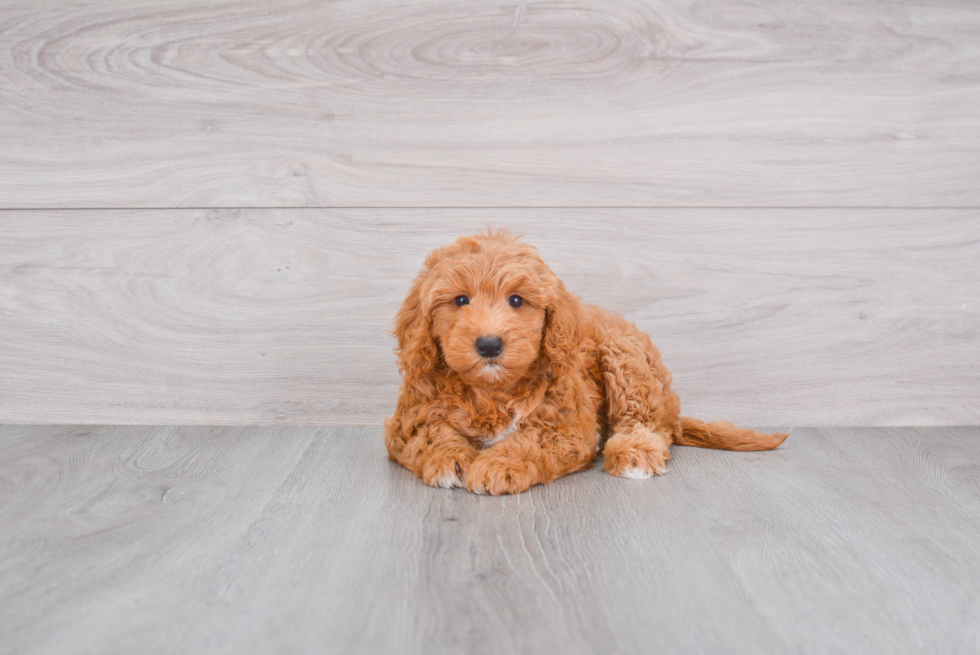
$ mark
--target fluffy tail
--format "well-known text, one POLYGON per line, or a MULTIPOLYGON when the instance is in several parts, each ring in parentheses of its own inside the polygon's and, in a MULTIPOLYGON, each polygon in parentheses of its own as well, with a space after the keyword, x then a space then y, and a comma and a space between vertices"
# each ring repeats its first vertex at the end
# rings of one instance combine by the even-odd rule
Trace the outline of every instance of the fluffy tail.
POLYGON ((745 429, 741 429, 726 421, 715 421, 708 423, 689 417, 681 417, 682 434, 675 439, 674 443, 679 445, 737 451, 754 451, 771 450, 782 444, 787 437, 788 433, 765 434, 745 429))

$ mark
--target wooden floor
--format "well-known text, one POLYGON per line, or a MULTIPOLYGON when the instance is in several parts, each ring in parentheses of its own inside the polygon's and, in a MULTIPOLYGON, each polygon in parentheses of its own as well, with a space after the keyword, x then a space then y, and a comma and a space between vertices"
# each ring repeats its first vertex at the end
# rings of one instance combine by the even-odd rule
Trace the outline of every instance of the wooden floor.
POLYGON ((515 497, 496 498, 428 488, 385 458, 379 428, 243 427, 2 427, 0 438, 0 652, 19 653, 632 652, 976 652, 980 645, 980 428, 795 429, 783 447, 770 453, 734 453, 677 448, 666 476, 645 481, 615 479, 595 468, 515 497))

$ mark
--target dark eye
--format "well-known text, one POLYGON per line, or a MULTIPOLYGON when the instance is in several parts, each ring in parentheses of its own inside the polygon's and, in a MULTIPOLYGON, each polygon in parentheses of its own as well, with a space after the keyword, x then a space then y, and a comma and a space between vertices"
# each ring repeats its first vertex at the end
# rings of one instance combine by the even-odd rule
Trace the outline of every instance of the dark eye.
POLYGON ((456 307, 461 307, 465 305, 469 304, 469 297, 465 295, 459 295, 454 299, 454 303, 456 307))
POLYGON ((515 294, 510 296, 508 300, 510 306, 514 308, 520 308, 524 303, 524 299, 520 296, 515 294))

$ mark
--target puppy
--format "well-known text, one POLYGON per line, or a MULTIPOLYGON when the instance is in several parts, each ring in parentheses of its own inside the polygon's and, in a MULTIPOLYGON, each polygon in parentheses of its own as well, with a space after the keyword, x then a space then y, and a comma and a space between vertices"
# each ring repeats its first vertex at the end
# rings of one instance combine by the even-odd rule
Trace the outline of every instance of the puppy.
POLYGON ((784 442, 786 434, 763 434, 720 421, 708 424, 680 415, 679 397, 670 389, 671 377, 649 337, 623 318, 600 307, 583 304, 567 290, 534 249, 504 231, 463 238, 430 254, 396 317, 397 354, 403 380, 394 415, 385 422, 385 442, 390 457, 435 487, 464 487, 478 494, 515 494, 588 467, 600 450, 608 473, 625 478, 645 478, 663 473, 673 444, 732 450, 769 450, 784 442))

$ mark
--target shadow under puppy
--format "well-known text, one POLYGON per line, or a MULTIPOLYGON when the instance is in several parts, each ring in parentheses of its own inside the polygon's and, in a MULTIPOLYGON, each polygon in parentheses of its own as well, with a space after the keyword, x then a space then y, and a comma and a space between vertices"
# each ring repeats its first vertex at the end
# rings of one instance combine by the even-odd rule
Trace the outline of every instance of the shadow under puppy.
POLYGON ((464 486, 475 493, 512 494, 588 467, 600 449, 606 471, 620 477, 644 478, 664 472, 671 444, 734 450, 769 450, 784 442, 787 434, 763 434, 720 421, 708 423, 679 415, 680 399, 670 388, 671 376, 648 336, 617 314, 578 301, 532 248, 502 230, 461 239, 430 254, 397 315, 395 331, 403 380, 394 416, 385 422, 385 441, 390 458, 420 476, 427 485, 445 487, 464 486))

